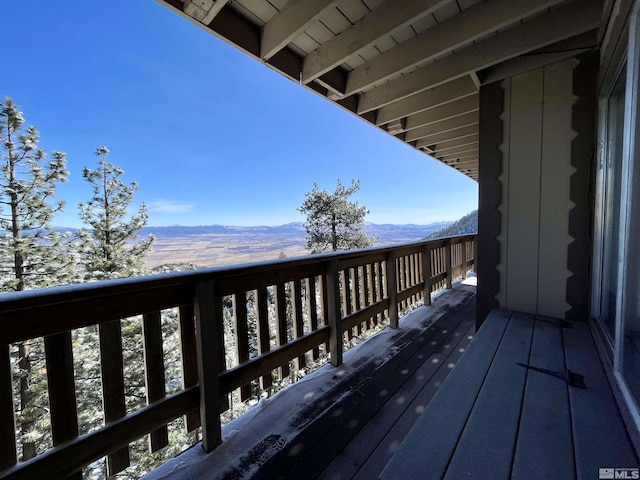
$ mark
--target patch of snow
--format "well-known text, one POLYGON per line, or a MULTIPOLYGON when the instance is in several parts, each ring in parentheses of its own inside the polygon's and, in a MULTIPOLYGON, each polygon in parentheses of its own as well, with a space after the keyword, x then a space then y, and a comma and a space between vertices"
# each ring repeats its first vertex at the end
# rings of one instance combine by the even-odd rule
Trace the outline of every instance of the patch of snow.
POLYGON ((327 364, 268 398, 262 398, 243 415, 223 426, 222 431, 223 443, 208 454, 198 444, 146 475, 144 480, 243 478, 250 477, 272 455, 294 440, 305 426, 321 417, 334 405, 349 395, 357 393, 358 381, 362 382, 362 372, 375 371, 410 341, 402 337, 428 329, 442 314, 460 302, 460 295, 447 295, 444 290, 435 296, 438 300, 435 305, 419 307, 400 319, 400 329, 387 328, 345 352, 342 365, 338 367, 327 364))

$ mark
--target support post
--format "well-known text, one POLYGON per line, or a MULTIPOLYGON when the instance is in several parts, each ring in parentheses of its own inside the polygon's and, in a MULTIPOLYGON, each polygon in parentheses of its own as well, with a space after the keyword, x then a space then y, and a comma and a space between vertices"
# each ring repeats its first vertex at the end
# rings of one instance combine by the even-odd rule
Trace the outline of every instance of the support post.
POLYGON ((194 305, 196 325, 196 339, 199 383, 200 389, 200 409, 202 429, 202 447, 207 452, 211 451, 222 442, 220 415, 220 388, 218 375, 219 371, 218 332, 216 315, 214 285, 212 280, 197 284, 194 305))
POLYGON ((387 293, 389 301, 389 319, 391 328, 398 328, 399 324, 397 294, 397 289, 396 254, 393 250, 387 254, 386 261, 386 281, 387 293))
POLYGON ((338 259, 331 259, 328 264, 326 273, 327 293, 327 318, 330 329, 330 338, 329 343, 330 347, 331 363, 334 367, 343 364, 343 338, 342 317, 340 301, 340 293, 338 259))

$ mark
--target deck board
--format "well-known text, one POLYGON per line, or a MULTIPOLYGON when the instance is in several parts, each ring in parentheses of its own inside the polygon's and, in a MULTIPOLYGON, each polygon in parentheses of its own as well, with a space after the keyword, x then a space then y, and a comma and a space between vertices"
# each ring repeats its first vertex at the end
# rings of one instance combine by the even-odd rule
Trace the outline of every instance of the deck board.
POLYGON ((632 444, 618 411, 611 407, 615 405, 615 400, 609 387, 604 368, 597 353, 595 345, 588 326, 575 322, 575 328, 564 332, 565 361, 568 368, 573 371, 584 372, 587 390, 577 389, 570 389, 569 393, 575 450, 577 478, 592 478, 599 468, 610 467, 637 467, 637 460, 632 449, 632 444), (597 416, 592 413, 599 412, 597 416))
POLYGON ((446 473, 446 478, 481 478, 508 479, 511 473, 512 456, 515 446, 526 374, 526 370, 515 362, 527 363, 531 346, 533 322, 514 313, 510 321, 474 407, 446 473), (473 463, 467 461, 468 457, 476 459, 473 463), (499 416, 494 414, 496 410, 502 412, 499 416))
MULTIPOLYGON (((568 400, 568 385, 562 380, 544 373, 528 369, 524 399, 513 466, 513 477, 527 479, 533 478, 560 479, 575 478, 573 453, 573 441, 571 431, 571 419, 568 400)), ((565 368, 561 328, 549 322, 539 321, 534 325, 533 338, 529 365, 564 372, 565 368)))
MULTIPOLYGON (((282 475, 289 478, 306 478, 316 475, 322 478, 328 478, 325 474, 320 475, 335 458, 350 445, 360 446, 355 439, 362 428, 369 424, 386 406, 391 409, 400 397, 397 393, 413 378, 415 374, 438 347, 442 346, 443 363, 453 351, 450 336, 454 333, 466 332, 473 323, 474 313, 474 298, 470 301, 457 306, 445 314, 435 325, 416 337, 407 338, 406 345, 372 375, 364 375, 354 388, 355 395, 350 395, 324 415, 322 420, 309 425, 301 435, 294 442, 260 469, 261 478, 272 478, 282 475), (456 329, 462 324, 461 330, 456 329)), ((346 472, 340 472, 339 476, 333 478, 349 478, 343 476, 346 472)))
POLYGON ((617 407, 587 323, 574 322, 573 328, 566 328, 545 318, 501 310, 494 310, 453 372, 445 382, 385 468, 380 479, 420 478, 573 479, 597 478, 599 468, 639 468, 638 459, 617 407), (538 371, 518 366, 516 362, 564 373, 566 368, 584 376, 587 389, 582 389, 568 384, 564 379, 538 371), (483 353, 491 362, 487 375, 472 351, 483 353), (496 344, 496 322, 504 320, 506 315, 508 324, 502 337, 496 344), (481 376, 482 388, 477 392, 478 379, 469 375, 481 376), (477 394, 476 400, 469 397, 474 390, 477 394))
POLYGON ((462 354, 459 349, 464 349, 469 342, 468 337, 476 331, 470 314, 452 330, 442 337, 439 344, 425 346, 417 355, 423 363, 396 393, 386 403, 321 475, 322 479, 361 478, 366 479, 375 478, 382 470, 399 444, 443 381, 451 370, 448 365, 456 363, 462 354), (431 355, 428 354, 431 347, 435 349, 431 355))

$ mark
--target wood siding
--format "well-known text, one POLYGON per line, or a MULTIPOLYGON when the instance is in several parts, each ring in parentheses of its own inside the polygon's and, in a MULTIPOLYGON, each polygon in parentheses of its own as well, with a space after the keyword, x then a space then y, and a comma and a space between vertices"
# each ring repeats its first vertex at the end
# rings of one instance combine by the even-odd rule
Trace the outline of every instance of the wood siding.
MULTIPOLYGON (((570 59, 532 70, 506 79, 499 86, 503 92, 503 98, 498 100, 481 94, 481 115, 497 103, 503 102, 502 116, 493 122, 493 128, 480 129, 481 177, 484 166, 499 182, 480 182, 480 233, 479 246, 481 253, 497 238, 499 245, 499 260, 484 262, 480 254, 480 276, 495 269, 500 277, 479 290, 479 316, 484 304, 558 318, 575 317, 584 302, 587 280, 568 265, 575 266, 575 258, 570 263, 568 253, 577 239, 579 244, 588 233, 589 225, 569 223, 576 210, 588 208, 589 200, 585 198, 592 161, 585 143, 592 143, 594 125, 592 114, 580 122, 575 122, 576 91, 587 98, 587 107, 595 95, 595 88, 574 90, 574 76, 580 60, 570 59), (496 150, 494 136, 502 130, 502 142, 496 150), (492 220, 483 232, 483 218, 492 220), (501 155, 501 166, 495 165, 501 155), (493 197, 493 202, 482 202, 493 197)), ((582 68, 578 71, 593 77, 595 70, 582 68)), ((588 257, 580 250, 580 262, 588 264, 588 257)), ((497 88, 495 84, 482 89, 497 88)))

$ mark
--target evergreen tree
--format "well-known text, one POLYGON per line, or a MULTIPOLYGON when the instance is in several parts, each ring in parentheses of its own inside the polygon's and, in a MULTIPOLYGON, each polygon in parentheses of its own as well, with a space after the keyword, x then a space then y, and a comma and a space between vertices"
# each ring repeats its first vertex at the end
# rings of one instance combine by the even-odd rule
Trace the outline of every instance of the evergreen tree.
MULTIPOLYGON (((35 126, 25 127, 24 115, 9 97, 0 103, 0 161, 1 165, 0 182, 0 291, 18 291, 58 284, 69 279, 70 262, 65 260, 61 236, 51 228, 51 222, 55 214, 63 209, 63 203, 53 201, 58 183, 67 181, 66 158, 64 153, 55 150, 49 160, 45 151, 38 147, 39 134, 35 126)), ((14 393, 19 407, 17 424, 20 443, 22 460, 33 458, 44 443, 50 442, 48 418, 43 412, 42 404, 46 405, 45 383, 42 375, 35 374, 43 365, 43 346, 41 339, 12 345, 11 353, 17 358, 17 369, 14 373, 14 393)))
POLYGON ((377 239, 374 235, 368 235, 363 231, 365 215, 369 213, 367 208, 349 200, 350 196, 359 190, 360 186, 359 181, 352 180, 351 187, 346 187, 338 180, 337 188, 332 194, 325 190, 320 191, 315 182, 312 190, 306 194, 304 203, 297 209, 308 217, 305 226, 307 233, 307 248, 313 253, 371 247, 377 239))
POLYGON ((70 271, 68 263, 64 261, 62 236, 52 229, 51 222, 55 214, 63 209, 65 203, 53 201, 58 183, 67 181, 66 158, 64 152, 54 151, 49 160, 45 151, 38 147, 39 133, 33 125, 25 129, 23 114, 9 97, 0 106, 0 159, 2 170, 0 177, 0 273, 2 280, 0 287, 1 291, 19 291, 62 283, 68 278, 70 271))
POLYGON ((151 234, 147 239, 136 242, 139 232, 146 224, 148 219, 146 205, 142 203, 137 214, 127 218, 127 210, 139 185, 134 181, 127 185, 119 178, 125 173, 120 167, 106 160, 109 150, 103 146, 94 152, 98 158, 98 166, 93 170, 87 167, 83 168, 83 177, 92 185, 93 195, 89 201, 79 205, 81 219, 92 228, 88 231, 83 229, 79 233, 82 243, 82 251, 86 271, 85 280, 99 280, 134 276, 142 272, 144 256, 148 253, 154 240, 151 234))

